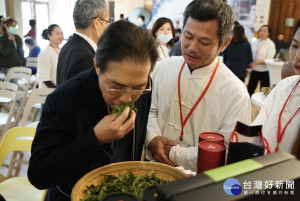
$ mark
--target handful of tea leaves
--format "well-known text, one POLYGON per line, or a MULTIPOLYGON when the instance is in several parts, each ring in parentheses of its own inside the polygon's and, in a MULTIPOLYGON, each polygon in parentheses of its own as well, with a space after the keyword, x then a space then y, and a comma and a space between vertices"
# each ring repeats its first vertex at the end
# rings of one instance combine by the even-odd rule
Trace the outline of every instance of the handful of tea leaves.
POLYGON ((129 170, 128 169, 128 173, 124 175, 120 175, 116 176, 112 175, 101 175, 105 177, 105 182, 102 183, 97 185, 92 185, 86 187, 88 188, 82 192, 87 195, 84 199, 80 199, 80 201, 98 201, 104 196, 112 193, 123 192, 129 193, 134 195, 135 196, 140 200, 142 200, 142 194, 144 189, 149 186, 163 184, 169 182, 156 176, 155 172, 153 170, 151 175, 146 174, 144 175, 138 176, 134 174, 129 170))
POLYGON ((130 100, 129 102, 121 104, 122 105, 111 104, 111 107, 114 109, 110 112, 113 114, 113 113, 117 113, 117 117, 118 116, 121 114, 128 105, 130 107, 130 111, 128 117, 129 119, 131 116, 131 110, 135 110, 133 111, 137 112, 137 107, 136 109, 134 105, 130 100))

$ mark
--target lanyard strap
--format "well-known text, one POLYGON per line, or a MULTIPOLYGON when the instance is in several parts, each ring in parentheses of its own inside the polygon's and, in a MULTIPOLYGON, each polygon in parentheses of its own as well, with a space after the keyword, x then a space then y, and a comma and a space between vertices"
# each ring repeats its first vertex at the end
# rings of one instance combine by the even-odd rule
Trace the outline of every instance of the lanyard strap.
MULTIPOLYGON (((257 55, 261 48, 265 43, 265 41, 263 41, 260 39, 258 44, 255 56, 256 57, 257 57, 257 55)), ((255 58, 255 59, 256 59, 256 58, 255 58)))
POLYGON ((204 90, 192 108, 185 119, 183 121, 182 107, 181 100, 180 83, 181 75, 183 68, 185 64, 185 62, 183 62, 182 66, 179 73, 178 80, 178 94, 179 100, 180 116, 182 129, 181 131, 180 138, 181 142, 183 140, 184 130, 183 132, 184 126, 185 126, 187 121, 195 109, 202 99, 206 93, 211 84, 212 81, 215 75, 219 65, 219 59, 218 62, 211 76, 209 81, 204 90))
POLYGON ((50 43, 50 46, 54 49, 57 54, 59 54, 58 50, 50 43))
POLYGON ((300 81, 300 78, 290 93, 279 115, 278 122, 277 140, 277 145, 275 149, 275 151, 278 151, 279 149, 279 145, 284 135, 285 131, 287 127, 298 112, 300 110, 300 106, 289 120, 283 129, 281 133, 281 119, 284 109, 286 106, 289 99, 295 90, 300 81))

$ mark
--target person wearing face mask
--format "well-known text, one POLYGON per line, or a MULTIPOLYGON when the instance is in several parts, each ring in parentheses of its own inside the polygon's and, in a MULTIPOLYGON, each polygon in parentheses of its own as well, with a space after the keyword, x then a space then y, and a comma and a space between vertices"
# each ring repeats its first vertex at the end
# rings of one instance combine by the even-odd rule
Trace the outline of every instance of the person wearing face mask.
POLYGON ((292 68, 294 69, 295 75, 286 78, 280 81, 267 97, 261 107, 261 110, 252 125, 263 125, 263 129, 262 132, 269 143, 270 149, 273 152, 282 150, 296 155, 299 160, 300 154, 300 129, 300 60, 300 21, 299 19, 294 28, 294 35, 289 49, 290 61, 292 68))
POLYGON ((108 18, 109 19, 107 7, 105 0, 77 0, 74 7, 73 14, 73 19, 76 31, 68 42, 63 46, 59 55, 57 67, 57 85, 59 85, 65 81, 75 76, 81 72, 92 67, 93 65, 93 60, 97 46, 98 39, 99 39, 105 29, 109 24, 108 18))
POLYGON ((1 22, 0 39, 0 67, 2 67, 2 71, 5 75, 11 66, 12 67, 21 66, 25 64, 24 52, 23 47, 22 39, 16 34, 16 30, 17 22, 16 20, 10 17, 6 17, 8 18, 2 18, 1 22))
POLYGON ((158 61, 160 61, 164 59, 169 58, 169 50, 173 47, 175 42, 174 41, 175 31, 173 23, 170 19, 163 17, 158 19, 157 19, 154 24, 151 31, 152 35, 157 38, 159 45, 158 49, 159 57, 158 61))

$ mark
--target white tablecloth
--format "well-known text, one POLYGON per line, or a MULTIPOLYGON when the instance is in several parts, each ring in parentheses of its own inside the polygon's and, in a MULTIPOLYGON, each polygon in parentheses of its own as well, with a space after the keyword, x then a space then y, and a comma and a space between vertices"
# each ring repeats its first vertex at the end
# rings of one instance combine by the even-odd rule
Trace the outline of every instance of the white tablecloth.
POLYGON ((276 61, 273 59, 265 59, 264 61, 268 69, 270 80, 270 87, 274 86, 273 85, 273 84, 277 84, 281 79, 281 71, 284 64, 284 62, 282 61, 276 61))
POLYGON ((258 93, 254 93, 251 97, 251 102, 256 106, 259 108, 260 108, 264 101, 266 97, 266 95, 262 92, 256 92, 258 93))

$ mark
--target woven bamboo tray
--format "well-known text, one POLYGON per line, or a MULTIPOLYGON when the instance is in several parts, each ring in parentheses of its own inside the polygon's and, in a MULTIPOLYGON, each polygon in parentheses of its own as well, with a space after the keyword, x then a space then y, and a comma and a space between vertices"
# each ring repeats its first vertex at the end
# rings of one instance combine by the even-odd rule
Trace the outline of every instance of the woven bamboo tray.
POLYGON ((133 174, 140 175, 148 174, 151 175, 153 169, 157 176, 165 180, 174 181, 188 176, 180 170, 165 164, 153 162, 135 161, 134 162, 130 161, 131 162, 123 162, 115 163, 98 168, 90 172, 85 175, 79 180, 77 182, 73 188, 71 196, 72 201, 79 201, 80 199, 85 197, 85 195, 82 191, 86 189, 86 187, 92 184, 96 185, 104 181, 104 177, 100 174, 111 174, 116 176, 119 174, 126 174, 129 169, 133 174))

